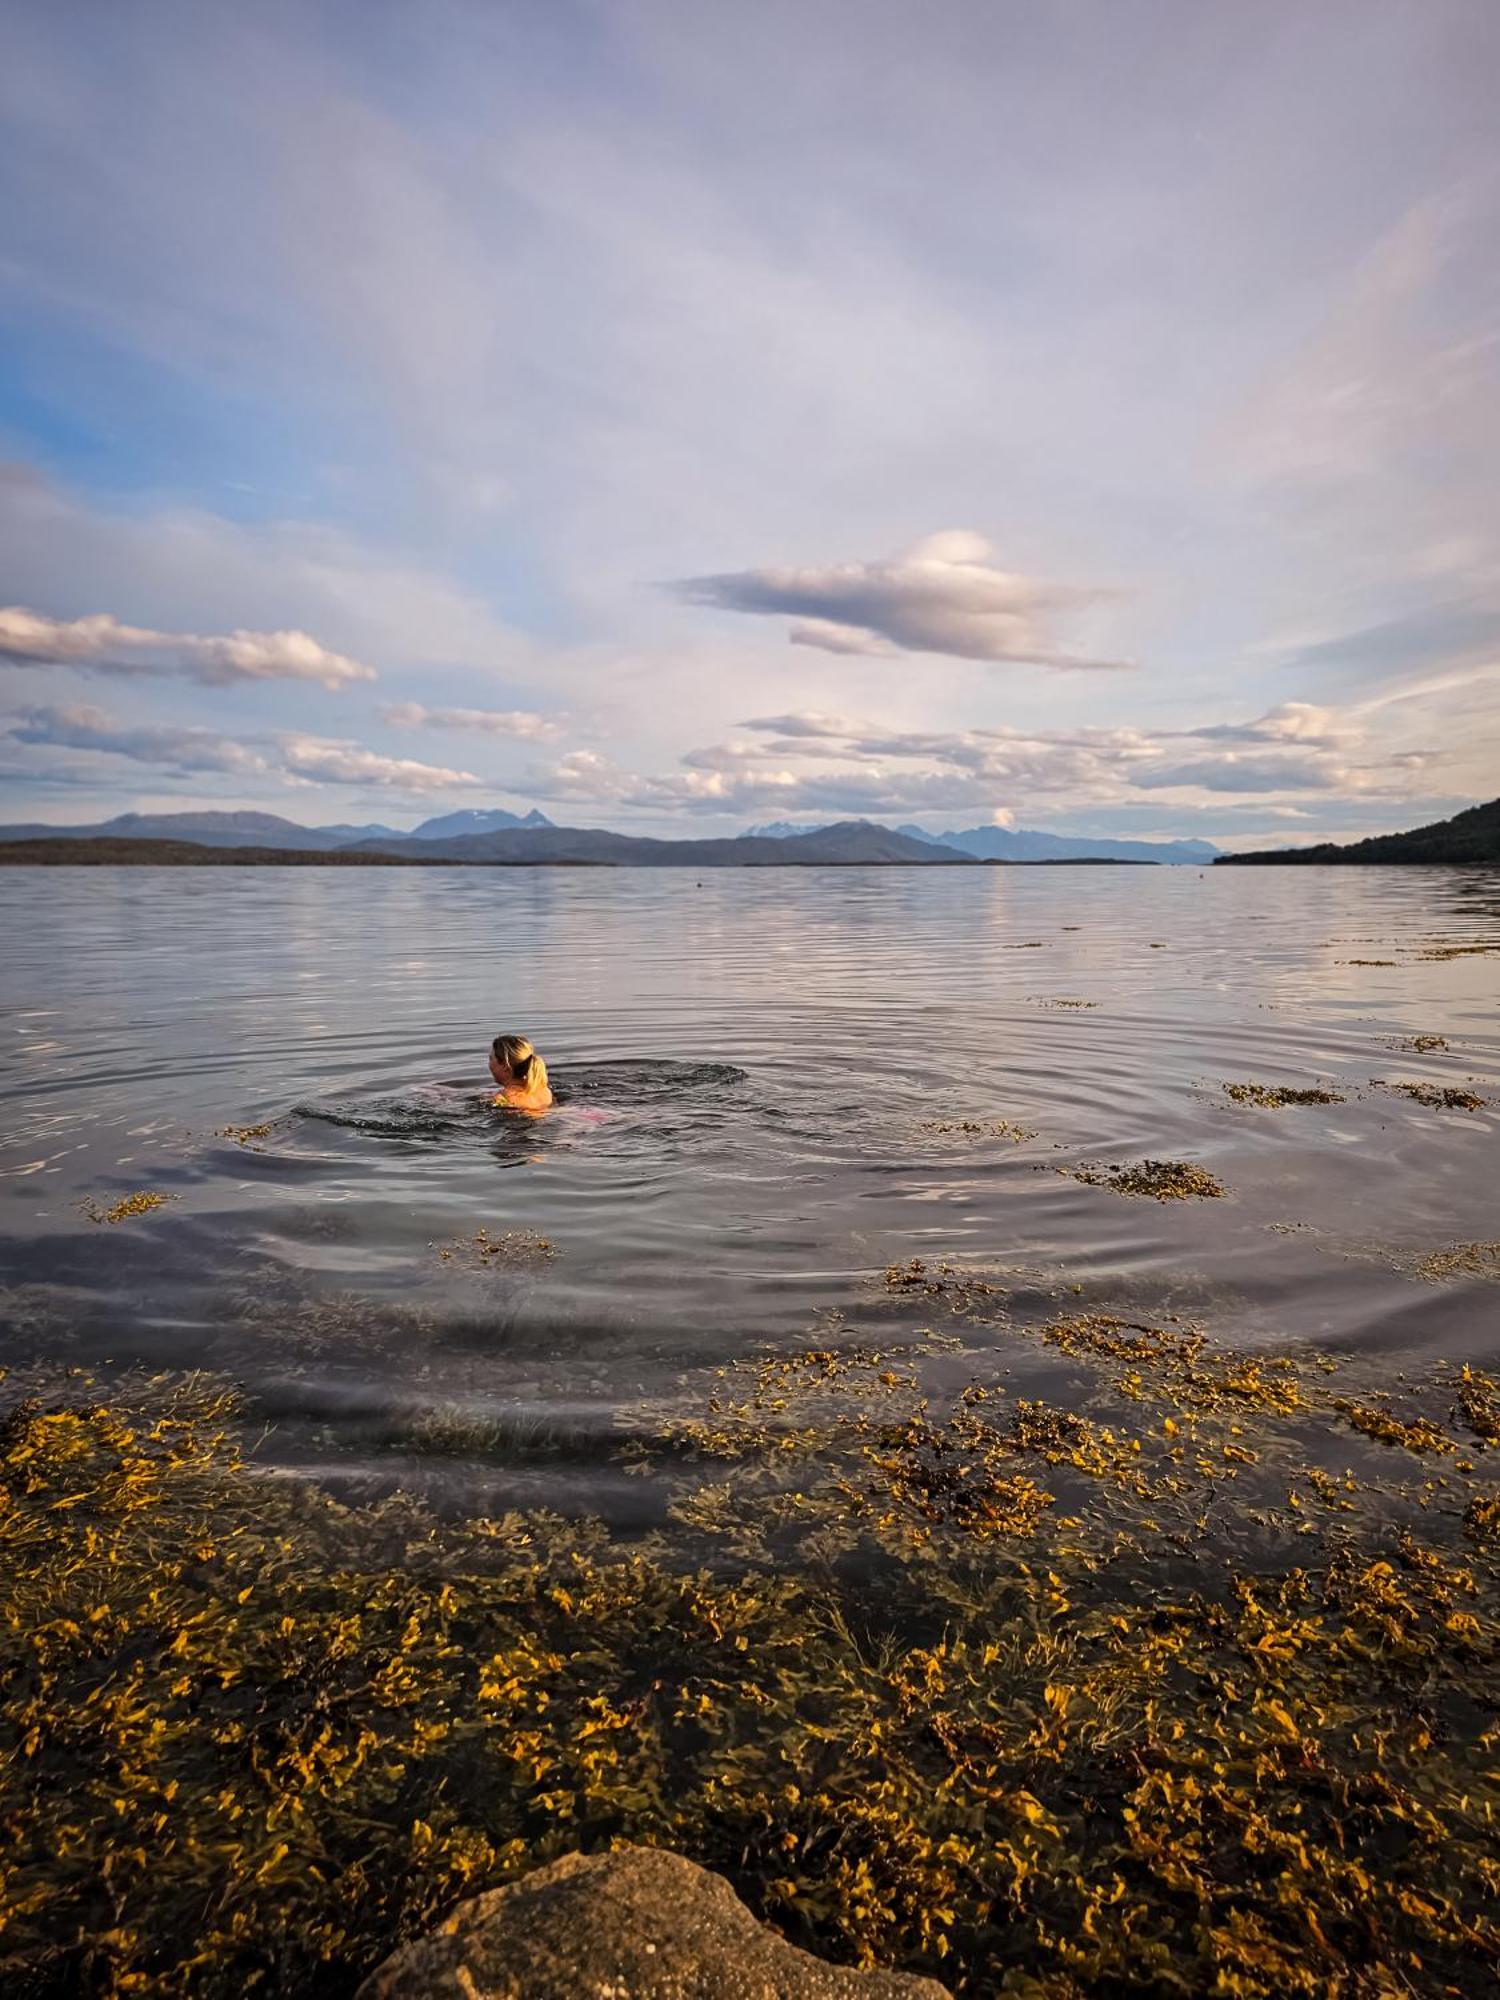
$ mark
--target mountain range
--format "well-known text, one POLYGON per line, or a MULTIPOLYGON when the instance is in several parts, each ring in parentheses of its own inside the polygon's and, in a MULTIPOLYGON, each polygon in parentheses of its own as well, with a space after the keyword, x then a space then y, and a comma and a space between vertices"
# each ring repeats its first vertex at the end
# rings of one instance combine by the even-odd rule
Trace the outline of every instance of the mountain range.
POLYGON ((11 837, 0 846, 0 861, 44 865, 75 864, 252 865, 554 865, 736 867, 933 865, 968 867, 979 865, 971 857, 864 822, 846 822, 782 840, 747 837, 693 840, 651 839, 607 831, 521 824, 452 838, 388 834, 356 842, 286 845, 241 827, 250 838, 127 836, 74 829, 71 837, 55 838, 16 829, 0 829, 11 837))
POLYGON ((593 828, 558 827, 535 807, 522 815, 502 808, 466 808, 435 816, 406 831, 381 823, 305 826, 275 814, 257 811, 196 811, 150 814, 130 813, 90 825, 56 826, 37 823, 0 826, 0 843, 50 846, 81 841, 107 843, 112 856, 128 841, 184 843, 211 849, 255 849, 258 853, 366 855, 482 862, 598 862, 619 865, 758 865, 995 862, 1159 862, 1201 865, 1218 857, 1210 842, 1090 839, 986 826, 935 834, 910 823, 895 828, 863 819, 811 826, 779 821, 731 838, 656 839, 593 828))
POLYGON ((275 814, 255 811, 206 811, 121 815, 104 822, 67 827, 35 823, 0 826, 0 842, 77 840, 190 842, 211 847, 329 853, 378 847, 399 856, 420 843, 423 853, 459 860, 607 860, 651 865, 672 858, 686 865, 790 865, 821 853, 847 855, 851 861, 1145 861, 1201 864, 1216 858, 1218 850, 1203 841, 1158 842, 1086 839, 986 826, 936 835, 910 823, 894 828, 866 820, 810 825, 782 822, 754 828, 732 839, 658 840, 591 829, 559 828, 535 807, 522 815, 501 808, 465 808, 431 818, 406 831, 380 823, 304 826, 275 814), (499 835, 505 837, 497 848, 483 845, 499 835))
POLYGON ((0 826, 0 841, 74 839, 136 839, 186 841, 209 846, 272 848, 285 851, 334 850, 376 842, 442 841, 508 829, 551 828, 553 823, 535 808, 523 816, 499 808, 456 811, 424 821, 414 829, 402 830, 382 824, 305 826, 274 814, 254 811, 205 811, 156 814, 125 814, 101 823, 67 826, 36 823, 0 826))
MULTIPOLYGON (((1210 842, 1192 839, 1169 841, 1126 840, 1063 836, 1025 829, 1011 829, 987 825, 935 834, 908 822, 894 830, 917 841, 949 847, 976 859, 1020 862, 1106 860, 1205 865, 1218 858, 1220 850, 1210 842)), ((750 828, 752 837, 788 838, 816 830, 809 826, 783 821, 750 828)))

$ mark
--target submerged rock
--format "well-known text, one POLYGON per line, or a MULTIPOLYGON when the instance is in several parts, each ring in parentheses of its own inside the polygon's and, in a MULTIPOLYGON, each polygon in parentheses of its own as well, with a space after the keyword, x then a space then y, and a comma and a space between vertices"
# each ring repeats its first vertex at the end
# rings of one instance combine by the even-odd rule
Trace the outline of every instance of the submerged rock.
POLYGON ((792 1946, 756 1920, 724 1879, 667 1850, 629 1845, 601 1856, 569 1855, 510 1884, 460 1904, 434 1932, 392 1955, 359 1989, 359 2000, 572 2000, 948 2000, 947 1989, 926 1977, 836 1967, 792 1946))

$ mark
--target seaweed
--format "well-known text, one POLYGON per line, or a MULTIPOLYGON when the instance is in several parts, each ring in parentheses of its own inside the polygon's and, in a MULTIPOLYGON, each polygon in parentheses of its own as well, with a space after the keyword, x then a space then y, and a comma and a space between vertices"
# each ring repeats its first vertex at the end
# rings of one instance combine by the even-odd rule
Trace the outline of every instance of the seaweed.
POLYGON ((1455 1087, 1416 1082, 1376 1080, 1379 1087, 1404 1096, 1428 1108, 1475 1110, 1484 1108, 1488 1102, 1486 1098, 1475 1092, 1455 1087))
POLYGON ((267 1121, 259 1124, 243 1125, 232 1124, 220 1129, 217 1136, 231 1140, 250 1150, 261 1150, 255 1143, 268 1137, 273 1129, 273 1121, 267 1121))
POLYGON ((1400 1447, 1415 1453, 1452 1453, 1456 1448, 1454 1442, 1431 1420, 1423 1416, 1403 1419, 1379 1404, 1362 1404, 1340 1398, 1335 1404, 1353 1428, 1382 1443, 1400 1447))
POLYGON ((1305 1087, 1272 1086, 1251 1082, 1224 1083, 1223 1089, 1233 1102, 1250 1104, 1263 1108, 1279 1108, 1291 1105, 1326 1105, 1345 1101, 1343 1094, 1323 1087, 1305 1087))
POLYGON ((122 1197, 106 1208, 91 1200, 86 1200, 82 1205, 90 1220, 96 1223, 116 1225, 123 1221, 154 1212, 176 1198, 170 1194, 147 1190, 141 1190, 122 1197))
POLYGON ((438 1246, 439 1259, 444 1262, 463 1261, 480 1268, 509 1267, 550 1261, 559 1254, 556 1245, 548 1238, 532 1230, 512 1230, 493 1237, 482 1225, 471 1237, 463 1238, 438 1246))
POLYGON ((923 1121, 918 1127, 920 1131, 937 1135, 959 1133, 969 1136, 991 1136, 1004 1138, 1013 1143, 1022 1143, 1038 1136, 1035 1129, 1006 1119, 992 1119, 986 1120, 960 1119, 923 1121))
POLYGON ((886 1293, 906 1297, 916 1295, 941 1302, 954 1312, 972 1311, 989 1300, 1003 1296, 1003 1287, 976 1273, 965 1272, 948 1262, 931 1264, 917 1256, 887 1267, 882 1277, 886 1293))
POLYGON ((1148 1159, 1136 1164, 1084 1164, 1068 1170, 1072 1177, 1087 1184, 1107 1187, 1120 1195, 1155 1199, 1159 1201, 1221 1198, 1225 1193, 1224 1187, 1211 1172, 1193 1163, 1148 1159))
POLYGON ((1462 1369, 1459 1383, 1458 1406, 1464 1420, 1474 1433, 1489 1443, 1500 1443, 1500 1380, 1465 1363, 1462 1369))
POLYGON ((1454 1277, 1470 1277, 1500 1280, 1500 1242, 1475 1242, 1458 1244, 1428 1253, 1418 1260, 1415 1268, 1422 1277, 1435 1282, 1454 1277))
MULTIPOLYGON (((126 1994, 217 2000, 253 1991, 348 1996, 373 1964, 466 1898, 560 1854, 630 1840, 670 1845, 727 1874, 752 1907, 796 1941, 842 1962, 931 1971, 960 1995, 1055 2000, 1211 1992, 1241 2000, 1479 1993, 1494 1975, 1500 1895, 1493 1845, 1500 1657, 1500 1504, 1450 1450, 1441 1482, 1375 1486, 1304 1461, 1305 1440, 1345 1412, 1379 1409, 1330 1357, 1235 1351, 1195 1325, 1094 1313, 1029 1330, 1108 1401, 1081 1410, 1008 1394, 990 1344, 943 1402, 923 1374, 924 1330, 890 1347, 843 1340, 834 1316, 816 1338, 684 1379, 680 1408, 632 1412, 621 1454, 662 1484, 665 1527, 630 1531, 534 1509, 448 1520, 401 1496, 350 1507, 303 1478, 259 1472, 244 1454, 253 1415, 212 1379, 12 1378, 0 1427, 0 1834, 0 1984, 20 1995, 126 1994)), ((1418 1386, 1402 1444, 1444 1399, 1485 1439, 1497 1384, 1468 1371, 1418 1386)))

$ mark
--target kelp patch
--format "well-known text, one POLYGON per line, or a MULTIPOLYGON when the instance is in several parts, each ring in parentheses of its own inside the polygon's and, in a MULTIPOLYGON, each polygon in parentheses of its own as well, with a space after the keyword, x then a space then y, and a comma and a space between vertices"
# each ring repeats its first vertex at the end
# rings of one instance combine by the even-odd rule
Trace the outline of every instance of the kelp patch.
POLYGON ((1415 1267, 1419 1275, 1431 1281, 1443 1281, 1453 1278, 1480 1278, 1500 1281, 1500 1242, 1475 1242, 1458 1244, 1428 1253, 1418 1260, 1415 1267))
POLYGON ((1489 1101, 1482 1094, 1456 1087, 1439 1085, 1423 1082, 1377 1080, 1378 1087, 1403 1096, 1427 1108, 1474 1110, 1483 1109, 1489 1101))
POLYGON ((90 1199, 83 1203, 84 1213, 95 1223, 115 1225, 127 1220, 155 1212, 176 1198, 169 1194, 150 1190, 142 1190, 124 1196, 106 1207, 90 1199))
POLYGON ((1281 1108, 1286 1106, 1335 1104, 1345 1101, 1344 1094, 1324 1087, 1296 1087, 1267 1085, 1254 1082, 1228 1082, 1223 1085, 1224 1092, 1233 1102, 1248 1104, 1261 1108, 1281 1108))
POLYGON ((475 1268, 515 1267, 549 1262, 559 1255, 556 1245, 548 1237, 529 1229, 506 1231, 493 1236, 482 1226, 471 1236, 437 1246, 440 1261, 466 1263, 475 1268))
POLYGON ((1088 1314, 1013 1332, 1083 1373, 1077 1408, 1009 1394, 992 1337, 967 1357, 918 1328, 892 1346, 849 1341, 835 1316, 817 1340, 686 1379, 677 1411, 635 1412, 621 1456, 666 1502, 663 1528, 632 1534, 535 1510, 450 1522, 401 1497, 350 1509, 303 1480, 258 1475, 242 1459, 237 1406, 208 1381, 14 1384, 0 1430, 0 1815, 5 1989, 23 1995, 349 1993, 373 1962, 463 1898, 564 1851, 627 1839, 668 1844, 725 1873, 761 1914, 826 1956, 935 1971, 960 1994, 1071 2000, 1164 1992, 1256 1999, 1486 1991, 1495 1967, 1500 1887, 1494 1852, 1500 1651, 1500 1502, 1477 1472, 1500 1428, 1500 1384, 1472 1369, 1397 1410, 1322 1357, 1231 1352, 1195 1326, 1088 1314), (1373 1476, 1340 1466, 1341 1438, 1379 1460, 1373 1476))
POLYGON ((1072 1177, 1087 1184, 1105 1187, 1120 1195, 1161 1201, 1221 1198, 1225 1193, 1224 1187, 1212 1173, 1195 1163, 1149 1159, 1135 1164, 1101 1164, 1085 1163, 1068 1170, 1072 1177))
POLYGON ((220 1129, 217 1136, 228 1139, 250 1150, 263 1150, 258 1143, 270 1136, 273 1130, 273 1121, 266 1121, 258 1124, 232 1124, 220 1129))

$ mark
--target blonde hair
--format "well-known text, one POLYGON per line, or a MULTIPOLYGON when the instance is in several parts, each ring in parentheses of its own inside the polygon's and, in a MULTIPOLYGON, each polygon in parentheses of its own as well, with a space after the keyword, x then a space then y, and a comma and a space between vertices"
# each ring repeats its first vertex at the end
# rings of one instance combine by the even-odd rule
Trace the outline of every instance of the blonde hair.
POLYGON ((546 1063, 523 1034, 500 1034, 492 1042, 492 1051, 497 1061, 511 1072, 522 1087, 531 1092, 540 1092, 549 1088, 546 1063))

